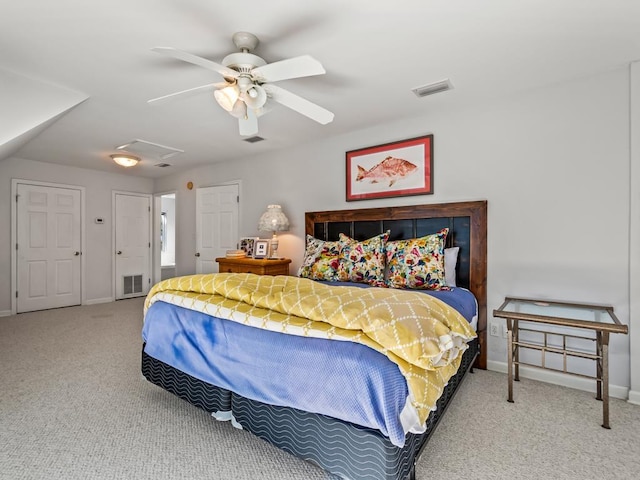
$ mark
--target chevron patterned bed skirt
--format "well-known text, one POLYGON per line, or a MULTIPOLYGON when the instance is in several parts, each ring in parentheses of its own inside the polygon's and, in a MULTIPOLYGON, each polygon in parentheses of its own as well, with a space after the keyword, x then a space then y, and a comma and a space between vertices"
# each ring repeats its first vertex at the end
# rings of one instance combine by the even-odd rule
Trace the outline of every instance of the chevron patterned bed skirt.
POLYGON ((464 376, 471 367, 478 353, 478 339, 469 343, 469 348, 465 353, 459 370, 450 380, 437 404, 437 410, 432 412, 427 421, 427 431, 422 434, 408 434, 404 448, 398 448, 377 431, 325 416, 290 408, 270 405, 248 399, 227 390, 208 384, 147 355, 142 347, 142 372, 146 379, 207 412, 232 411, 235 418, 245 429, 274 445, 298 457, 316 464, 326 470, 345 479, 356 480, 402 480, 415 478, 415 464, 422 449, 438 424, 464 376))

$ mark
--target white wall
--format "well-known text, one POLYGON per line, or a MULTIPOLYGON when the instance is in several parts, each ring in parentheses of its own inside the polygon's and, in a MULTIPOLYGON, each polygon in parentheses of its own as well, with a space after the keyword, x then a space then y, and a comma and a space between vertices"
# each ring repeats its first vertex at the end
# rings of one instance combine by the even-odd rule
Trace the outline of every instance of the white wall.
POLYGON ((58 165, 15 158, 0 161, 0 218, 5 219, 5 228, 0 229, 0 312, 9 312, 11 308, 11 252, 10 248, 11 230, 10 222, 11 216, 11 179, 20 179, 72 185, 85 187, 86 229, 86 245, 82 247, 85 264, 85 297, 87 302, 105 300, 113 297, 112 287, 112 256, 113 250, 111 245, 112 213, 112 190, 146 193, 153 193, 153 180, 127 175, 105 173, 92 170, 58 165), (101 217, 105 220, 103 225, 94 223, 95 217, 101 217))
MULTIPOLYGON (((156 180, 155 191, 178 190, 178 275, 195 272, 195 190, 186 190, 188 180, 198 187, 242 179, 240 236, 257 235, 258 218, 268 203, 280 203, 291 222, 291 231, 280 236, 279 254, 292 258, 292 274, 302 261, 305 211, 487 199, 489 212, 488 239, 488 317, 507 295, 513 295, 612 304, 622 323, 629 323, 629 94, 628 69, 623 69, 529 92, 488 105, 476 105, 463 111, 430 111, 428 99, 424 99, 426 115, 336 137, 300 148, 232 162, 216 163, 172 177, 156 180), (412 137, 434 133, 434 195, 346 203, 345 198, 345 151, 412 137)), ((629 386, 629 336, 612 335, 610 383, 624 388, 629 386)), ((489 336, 489 362, 506 362, 505 339, 489 336)))
POLYGON ((631 66, 631 122, 630 126, 631 138, 631 172, 630 177, 631 199, 630 232, 630 318, 634 319, 629 331, 631 347, 630 351, 631 381, 631 390, 629 394, 629 401, 640 405, 640 62, 634 62, 631 66))

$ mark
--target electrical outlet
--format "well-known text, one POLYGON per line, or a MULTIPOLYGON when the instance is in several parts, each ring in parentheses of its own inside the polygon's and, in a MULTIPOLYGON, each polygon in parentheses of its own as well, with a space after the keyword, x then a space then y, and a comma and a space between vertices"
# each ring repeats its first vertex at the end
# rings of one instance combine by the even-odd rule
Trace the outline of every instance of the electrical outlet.
POLYGON ((499 336, 499 326, 496 322, 492 322, 490 325, 490 335, 493 336, 499 336))

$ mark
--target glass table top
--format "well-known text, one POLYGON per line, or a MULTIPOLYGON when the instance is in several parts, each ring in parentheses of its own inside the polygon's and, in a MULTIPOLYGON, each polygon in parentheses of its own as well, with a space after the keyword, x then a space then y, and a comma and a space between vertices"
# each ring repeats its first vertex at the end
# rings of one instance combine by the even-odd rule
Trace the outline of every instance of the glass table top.
POLYGON ((494 316, 504 318, 518 319, 563 325, 582 326, 589 328, 603 329, 614 332, 627 333, 627 325, 622 325, 614 313, 613 307, 607 305, 587 304, 507 297, 502 305, 494 311, 494 316))

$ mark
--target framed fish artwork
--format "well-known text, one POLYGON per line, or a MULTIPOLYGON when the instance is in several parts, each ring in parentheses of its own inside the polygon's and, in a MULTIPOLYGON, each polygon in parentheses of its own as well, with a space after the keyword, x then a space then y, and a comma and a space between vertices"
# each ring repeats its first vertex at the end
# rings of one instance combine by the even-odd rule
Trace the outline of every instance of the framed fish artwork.
POLYGON ((419 137, 350 151, 346 152, 346 200, 351 201, 401 196, 433 194, 433 134, 419 137))

